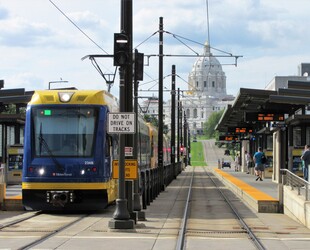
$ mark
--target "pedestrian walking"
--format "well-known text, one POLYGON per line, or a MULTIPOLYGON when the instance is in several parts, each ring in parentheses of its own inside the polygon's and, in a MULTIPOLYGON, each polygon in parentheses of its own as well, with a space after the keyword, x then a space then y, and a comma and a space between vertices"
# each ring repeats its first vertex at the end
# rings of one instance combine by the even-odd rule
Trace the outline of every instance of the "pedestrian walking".
POLYGON ((256 181, 261 180, 259 181, 263 181, 262 176, 262 175, 264 171, 264 162, 265 156, 263 152, 261 147, 259 147, 257 152, 254 154, 253 159, 255 166, 254 171, 255 169, 255 175, 257 176, 256 181))
POLYGON ((304 150, 302 154, 301 159, 303 162, 303 176, 306 181, 309 181, 308 176, 309 178, 309 172, 310 156, 310 145, 305 145, 304 150))
POLYGON ((245 173, 249 174, 250 172, 251 167, 252 169, 252 158, 249 152, 245 151, 244 154, 245 152, 245 161, 247 169, 247 172, 245 173))

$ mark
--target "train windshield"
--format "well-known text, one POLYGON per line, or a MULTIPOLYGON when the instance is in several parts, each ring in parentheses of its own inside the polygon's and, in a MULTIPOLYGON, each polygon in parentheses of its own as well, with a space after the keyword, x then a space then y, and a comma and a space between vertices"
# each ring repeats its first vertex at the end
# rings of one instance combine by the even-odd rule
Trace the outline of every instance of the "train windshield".
POLYGON ((32 112, 34 132, 33 134, 34 138, 34 148, 36 157, 88 157, 92 156, 95 137, 96 124, 98 109, 94 108, 80 107, 53 107, 51 108, 33 108, 32 112))

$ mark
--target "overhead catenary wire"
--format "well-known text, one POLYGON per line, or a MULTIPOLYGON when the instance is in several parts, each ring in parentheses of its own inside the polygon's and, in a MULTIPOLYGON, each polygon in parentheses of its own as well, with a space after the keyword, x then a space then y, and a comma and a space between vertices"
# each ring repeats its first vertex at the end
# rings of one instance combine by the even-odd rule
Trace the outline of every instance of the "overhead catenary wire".
POLYGON ((71 19, 51 0, 48 1, 69 21, 70 22, 85 36, 94 44, 101 50, 105 53, 108 54, 110 54, 105 50, 97 43, 88 35, 71 19))

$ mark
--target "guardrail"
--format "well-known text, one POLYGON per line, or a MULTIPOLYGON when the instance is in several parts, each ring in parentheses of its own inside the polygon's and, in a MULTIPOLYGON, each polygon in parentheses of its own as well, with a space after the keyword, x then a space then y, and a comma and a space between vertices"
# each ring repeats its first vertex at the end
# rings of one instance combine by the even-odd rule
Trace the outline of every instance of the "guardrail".
POLYGON ((0 169, 0 184, 6 183, 5 182, 5 169, 4 164, 1 164, 0 169))
POLYGON ((163 167, 163 171, 161 171, 157 168, 151 169, 145 169, 140 172, 141 177, 140 184, 142 200, 142 209, 146 209, 149 204, 156 198, 161 191, 162 190, 162 186, 168 186, 171 182, 182 171, 182 166, 181 162, 177 162, 174 164, 170 164, 163 167))
POLYGON ((291 187, 291 190, 297 190, 297 193, 305 198, 305 201, 309 201, 310 199, 309 200, 310 191, 309 193, 310 184, 309 182, 303 179, 290 171, 286 169, 280 169, 280 172, 282 176, 282 184, 291 187))

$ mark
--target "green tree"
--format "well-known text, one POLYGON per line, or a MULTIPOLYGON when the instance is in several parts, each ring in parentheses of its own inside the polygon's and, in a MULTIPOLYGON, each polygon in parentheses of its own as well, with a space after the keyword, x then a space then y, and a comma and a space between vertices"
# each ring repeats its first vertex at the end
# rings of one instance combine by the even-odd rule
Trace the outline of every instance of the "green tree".
MULTIPOLYGON (((16 105, 14 104, 3 104, 1 105, 0 106, 0 113, 5 114, 16 114, 16 105)), ((25 114, 26 112, 26 107, 21 107, 19 111, 20 114, 25 114)))
POLYGON ((205 122, 204 128, 204 134, 205 134, 207 138, 217 138, 219 133, 219 132, 215 130, 215 128, 219 121, 224 111, 224 109, 222 110, 217 112, 213 112, 210 116, 207 122, 205 122))

